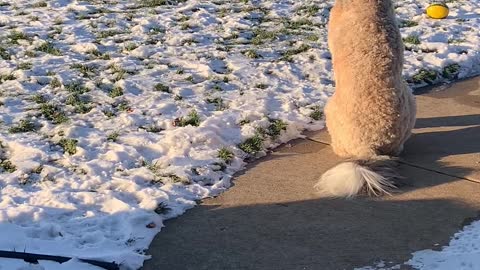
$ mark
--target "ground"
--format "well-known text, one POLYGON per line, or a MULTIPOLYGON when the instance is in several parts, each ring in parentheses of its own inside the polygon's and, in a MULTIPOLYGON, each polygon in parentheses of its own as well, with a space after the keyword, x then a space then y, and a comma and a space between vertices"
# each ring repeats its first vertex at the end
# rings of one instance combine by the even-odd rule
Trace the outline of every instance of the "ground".
POLYGON ((375 198, 361 197, 350 200, 325 198, 312 189, 319 176, 341 160, 332 151, 327 131, 305 133, 307 138, 293 141, 275 150, 268 156, 248 165, 247 170, 235 176, 234 187, 216 198, 204 200, 200 205, 178 218, 167 221, 166 226, 155 238, 148 251, 153 257, 145 262, 143 270, 168 269, 187 270, 217 269, 310 270, 329 270, 348 269, 367 270, 420 269, 424 270, 479 269, 480 208, 480 146, 477 142, 480 128, 480 78, 459 83, 445 89, 436 88, 428 93, 416 96, 419 107, 417 125, 401 159, 399 171, 404 178, 398 183, 399 189, 390 196, 375 198))
MULTIPOLYGON (((269 149, 301 136, 303 131, 323 129, 322 109, 333 90, 330 56, 326 44, 326 25, 332 1, 176 1, 154 0, 132 1, 34 1, 0 1, 0 188, 0 249, 33 252, 116 261, 131 269, 139 268, 147 257, 145 251, 165 220, 182 214, 203 198, 215 196, 229 188, 232 175, 245 167, 246 163, 264 155, 269 149)), ((405 78, 413 88, 471 76, 480 73, 479 4, 474 1, 449 1, 451 14, 446 20, 432 20, 423 15, 428 0, 396 1, 396 9, 406 48, 405 78)), ((68 267, 85 269, 83 264, 72 262, 68 267)))

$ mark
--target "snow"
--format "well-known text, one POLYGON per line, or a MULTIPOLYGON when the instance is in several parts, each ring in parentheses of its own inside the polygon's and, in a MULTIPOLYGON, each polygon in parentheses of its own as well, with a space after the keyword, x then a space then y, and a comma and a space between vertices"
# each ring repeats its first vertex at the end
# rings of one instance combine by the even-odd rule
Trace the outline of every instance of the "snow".
POLYGON ((446 270, 450 269, 467 270, 471 270, 478 269, 480 265, 480 221, 476 221, 470 225, 466 226, 463 230, 455 234, 448 246, 445 247, 440 251, 427 250, 415 252, 412 259, 411 259, 406 263, 418 269, 431 269, 446 270))
POLYGON ((425 250, 414 252, 411 259, 406 262, 392 266, 386 266, 386 263, 382 262, 379 263, 375 266, 371 266, 360 268, 356 268, 356 270, 385 270, 404 269, 400 266, 408 265, 414 269, 434 270, 449 270, 453 269, 462 270, 472 270, 479 269, 480 265, 480 221, 476 221, 464 228, 453 236, 448 246, 443 247, 441 251, 425 250))
MULTIPOLYGON (((148 256, 145 252, 154 235, 160 231, 165 220, 182 214, 203 198, 215 196, 229 188, 232 175, 243 168, 247 160, 264 155, 267 150, 302 135, 303 130, 320 130, 324 124, 319 113, 334 90, 330 58, 326 42, 328 14, 332 1, 211 1, 190 0, 177 4, 141 7, 138 3, 152 3, 156 1, 52 1, 2 0, 0 6, 0 168, 0 249, 120 262, 123 269, 138 269, 148 256), (254 149, 246 154, 245 141, 254 149), (221 149, 228 151, 229 155, 218 157, 221 149), (34 126, 20 125, 23 119, 34 126), (261 142, 257 150, 253 138, 261 142)), ((399 21, 412 20, 419 25, 401 28, 402 36, 418 35, 421 44, 411 45, 405 54, 405 78, 415 87, 480 74, 479 36, 480 8, 476 1, 456 1, 451 4, 450 18, 440 21, 428 19, 422 12, 428 0, 396 1, 399 21), (434 73, 434 78, 426 79, 417 75, 422 68, 434 73), (451 64, 458 64, 448 74, 443 71, 451 64)), ((42 261, 36 267, 17 260, 0 259, 0 269, 99 269, 74 260, 64 264, 42 261)))

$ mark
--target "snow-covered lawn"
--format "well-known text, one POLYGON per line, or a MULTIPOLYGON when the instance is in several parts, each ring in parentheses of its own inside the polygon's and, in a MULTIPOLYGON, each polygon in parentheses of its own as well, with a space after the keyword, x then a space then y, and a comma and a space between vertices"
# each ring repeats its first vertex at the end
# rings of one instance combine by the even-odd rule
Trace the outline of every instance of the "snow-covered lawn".
MULTIPOLYGON (((333 91, 330 56, 326 45, 326 25, 332 1, 311 1, 277 0, 255 1, 143 0, 133 1, 93 0, 78 1, 60 0, 37 1, 25 0, 0 0, 0 190, 0 249, 116 261, 126 269, 137 269, 147 257, 145 251, 165 219, 180 215, 200 199, 218 194, 229 187, 232 174, 243 168, 246 160, 263 155, 266 149, 300 136, 304 129, 317 130, 323 127, 322 108, 333 91)), ((480 73, 480 7, 476 0, 450 1, 451 13, 447 20, 430 20, 423 13, 429 0, 397 0, 397 11, 407 47, 405 75, 413 87, 469 76, 480 73)), ((0 259, 0 269, 16 269, 27 264, 19 260, 0 259)), ((73 261, 63 266, 67 269, 99 269, 73 261)), ((60 269, 59 264, 42 262, 36 269, 60 269)))

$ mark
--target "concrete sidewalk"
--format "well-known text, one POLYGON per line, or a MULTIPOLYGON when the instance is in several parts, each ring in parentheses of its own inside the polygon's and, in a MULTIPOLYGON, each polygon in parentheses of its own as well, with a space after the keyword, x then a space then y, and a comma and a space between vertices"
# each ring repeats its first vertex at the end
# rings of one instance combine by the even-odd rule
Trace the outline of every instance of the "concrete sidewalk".
POLYGON ((480 79, 476 78, 457 83, 450 88, 417 96, 418 110, 418 120, 414 135, 407 144, 400 170, 405 177, 404 184, 395 195, 378 198, 368 198, 362 197, 351 200, 322 198, 312 188, 320 175, 340 161, 330 149, 328 135, 325 131, 307 134, 308 139, 297 140, 275 150, 272 154, 249 165, 247 169, 235 177, 235 186, 217 198, 205 200, 202 204, 178 218, 169 221, 152 243, 148 252, 154 257, 145 263, 144 270, 259 269, 284 270, 305 269, 351 269, 371 264, 381 260, 398 263, 408 260, 412 252, 424 249, 435 249, 447 244, 454 233, 479 216, 480 204, 480 181, 480 79))

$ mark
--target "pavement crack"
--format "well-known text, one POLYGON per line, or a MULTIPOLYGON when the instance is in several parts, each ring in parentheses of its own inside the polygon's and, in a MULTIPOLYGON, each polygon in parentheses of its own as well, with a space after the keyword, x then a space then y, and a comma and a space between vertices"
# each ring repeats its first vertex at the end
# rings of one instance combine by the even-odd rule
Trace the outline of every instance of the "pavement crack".
POLYGON ((432 172, 456 178, 461 179, 478 184, 480 184, 480 181, 478 180, 472 179, 465 177, 452 174, 446 173, 442 171, 429 168, 417 165, 403 160, 398 160, 399 163, 405 165, 416 168, 432 172))
MULTIPOLYGON (((478 184, 480 184, 480 180, 473 179, 457 175, 451 174, 441 171, 418 165, 402 160, 398 160, 399 163, 405 165, 416 168, 428 171, 455 178, 464 180, 478 184)), ((306 137, 307 140, 329 146, 331 146, 331 144, 313 139, 309 137, 306 137)))
POLYGON ((318 143, 330 146, 331 144, 330 143, 326 143, 321 141, 318 141, 314 139, 307 137, 306 138, 307 140, 318 143))

